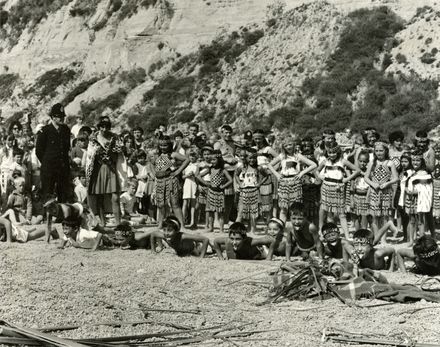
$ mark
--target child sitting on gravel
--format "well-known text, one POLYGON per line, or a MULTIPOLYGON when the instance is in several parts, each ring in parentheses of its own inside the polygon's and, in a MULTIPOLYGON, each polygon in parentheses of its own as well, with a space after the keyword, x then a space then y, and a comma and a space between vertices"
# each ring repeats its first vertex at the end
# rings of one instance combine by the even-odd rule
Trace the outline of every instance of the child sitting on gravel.
POLYGON ((155 231, 149 234, 151 245, 151 249, 155 252, 157 252, 156 247, 156 242, 159 240, 164 240, 169 246, 175 250, 178 256, 190 256, 188 255, 198 256, 202 259, 205 256, 207 248, 209 244, 209 239, 205 236, 181 232, 181 222, 174 216, 168 216, 163 223, 163 232, 159 231, 155 231))
POLYGON ((247 235, 247 228, 242 222, 235 222, 230 225, 229 230, 229 237, 220 237, 215 239, 213 247, 217 254, 218 258, 222 260, 227 259, 257 260, 261 260, 265 258, 261 251, 259 246, 269 246, 273 241, 272 239, 267 237, 257 238, 252 238, 247 235), (223 256, 223 251, 225 251, 226 257, 223 256))
POLYGON ((432 276, 440 275, 440 251, 435 239, 428 235, 424 235, 416 240, 412 248, 402 248, 397 250, 396 253, 397 261, 400 271, 406 272, 404 261, 407 258, 413 260, 415 264, 414 272, 425 275, 432 276))
POLYGON ((84 229, 80 227, 81 219, 75 216, 69 216, 63 220, 62 224, 64 236, 60 245, 59 248, 63 249, 67 244, 69 244, 76 248, 80 248, 89 249, 94 251, 101 245, 102 234, 96 231, 88 230, 84 229))
POLYGON ((384 258, 388 258, 388 260, 391 265, 391 270, 393 270, 394 257, 395 251, 393 247, 374 248, 379 242, 382 236, 389 230, 391 221, 388 221, 379 231, 375 237, 373 232, 367 229, 360 229, 354 232, 353 237, 353 242, 346 242, 343 246, 350 257, 352 262, 362 268, 368 268, 374 270, 383 270, 387 268, 387 264, 384 258))

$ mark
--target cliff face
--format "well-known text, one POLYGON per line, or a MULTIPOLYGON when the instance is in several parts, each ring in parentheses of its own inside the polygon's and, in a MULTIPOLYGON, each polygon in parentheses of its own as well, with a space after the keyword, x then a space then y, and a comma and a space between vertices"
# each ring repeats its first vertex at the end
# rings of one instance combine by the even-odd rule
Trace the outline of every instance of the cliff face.
MULTIPOLYGON (((10 18, 2 27, 3 39, 0 43, 0 82, 9 91, 1 94, 3 116, 8 117, 28 106, 41 116, 55 100, 67 102, 67 112, 72 115, 85 110, 80 105, 96 106, 96 113, 111 112, 122 118, 143 109, 144 94, 160 82, 165 75, 169 74, 173 65, 182 58, 198 52, 200 46, 209 44, 214 38, 245 29, 261 30, 265 33, 257 42, 247 46, 234 63, 223 64, 221 76, 214 81, 205 81, 194 88, 196 100, 189 105, 195 114, 206 107, 209 99, 211 111, 220 116, 226 110, 240 112, 256 112, 267 115, 273 109, 284 105, 292 98, 305 79, 319 73, 336 47, 348 12, 365 7, 387 6, 409 22, 392 53, 394 57, 401 51, 408 58, 404 65, 395 58, 388 69, 392 72, 415 72, 429 78, 437 74, 436 63, 432 62, 429 68, 420 62, 420 57, 411 55, 416 33, 424 31, 423 45, 430 35, 433 40, 427 41, 434 49, 439 36, 430 26, 437 19, 427 22, 425 14, 414 17, 418 8, 426 5, 433 6, 432 18, 440 7, 427 0, 331 0, 327 2, 308 0, 158 0, 143 1, 130 0, 120 2, 113 0, 57 0, 58 8, 54 4, 37 23, 31 22, 17 35, 10 18), (111 107, 97 106, 95 100, 105 100, 110 96, 120 98, 111 107), (139 71, 143 69, 143 73, 120 76, 123 71, 139 71), (272 27, 267 22, 276 18, 277 25, 272 27), (8 40, 12 32, 16 37, 15 41, 8 40), (132 11, 127 15, 121 16, 122 11, 132 11)), ((26 0, 9 0, 3 6, 3 11, 13 12, 14 8, 26 0)))

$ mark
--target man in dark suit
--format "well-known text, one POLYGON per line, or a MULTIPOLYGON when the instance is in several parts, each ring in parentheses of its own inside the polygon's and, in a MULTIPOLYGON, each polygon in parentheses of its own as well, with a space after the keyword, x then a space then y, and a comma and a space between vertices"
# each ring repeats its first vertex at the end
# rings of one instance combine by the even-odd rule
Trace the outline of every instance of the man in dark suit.
POLYGON ((38 132, 36 143, 36 153, 37 157, 41 163, 41 193, 45 202, 56 194, 58 202, 65 202, 71 200, 73 196, 73 189, 71 180, 69 156, 71 134, 69 128, 64 122, 65 116, 64 107, 58 103, 51 108, 50 115, 51 121, 38 132))

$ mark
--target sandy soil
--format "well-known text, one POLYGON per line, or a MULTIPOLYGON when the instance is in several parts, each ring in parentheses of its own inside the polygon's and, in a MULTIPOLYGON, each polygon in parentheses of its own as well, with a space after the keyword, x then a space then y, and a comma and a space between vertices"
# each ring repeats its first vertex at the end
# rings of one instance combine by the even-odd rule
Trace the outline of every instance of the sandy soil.
MULTIPOLYGON (((42 241, 35 241, 24 244, 0 245, 0 319, 30 327, 41 327, 80 324, 82 328, 55 333, 60 336, 72 338, 101 337, 176 331, 176 328, 164 325, 171 323, 191 328, 249 324, 242 328, 243 331, 268 330, 248 337, 245 342, 235 337, 233 341, 213 340, 204 341, 203 345, 242 346, 343 346, 330 342, 321 343, 323 328, 335 328, 353 332, 373 334, 400 335, 405 334, 419 342, 440 343, 440 305, 423 302, 412 304, 398 304, 369 308, 358 308, 345 306, 337 300, 296 302, 288 301, 273 304, 259 305, 267 299, 267 285, 271 282, 267 272, 278 267, 281 261, 222 261, 215 259, 179 258, 168 248, 158 255, 146 250, 104 250, 93 252, 72 248, 58 250, 55 243, 47 245, 42 241), (90 325, 94 323, 149 320, 155 323, 115 327, 90 325), (198 312, 179 313, 152 311, 151 309, 194 311, 198 312), (230 283, 250 275, 254 276, 235 283, 230 283), (415 308, 427 308, 414 312, 415 308)), ((389 280, 401 283, 416 283, 421 279, 411 274, 385 273, 389 280)), ((365 300, 363 304, 377 303, 365 300)))

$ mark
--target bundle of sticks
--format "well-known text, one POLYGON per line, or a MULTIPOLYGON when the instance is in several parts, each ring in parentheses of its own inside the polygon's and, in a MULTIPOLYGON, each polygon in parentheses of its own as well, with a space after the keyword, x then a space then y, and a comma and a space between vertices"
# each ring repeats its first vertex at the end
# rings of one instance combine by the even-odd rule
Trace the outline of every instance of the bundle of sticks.
MULTIPOLYGON (((179 331, 173 331, 167 332, 97 338, 79 339, 67 339, 58 337, 47 332, 54 331, 70 330, 81 327, 80 325, 74 326, 43 328, 39 329, 27 328, 23 327, 4 321, 0 321, 0 345, 55 346, 60 347, 107 346, 145 346, 154 347, 158 346, 171 347, 204 342, 210 340, 220 340, 235 343, 234 341, 241 342, 248 342, 252 340, 249 336, 266 332, 268 330, 243 330, 244 327, 250 325, 250 323, 245 324, 241 323, 232 323, 197 329, 182 329, 179 331)), ((119 326, 128 324, 133 325, 152 323, 151 321, 142 321, 138 322, 127 322, 99 323, 94 325, 102 325, 119 326)), ((261 337, 257 339, 261 341, 261 337)))

